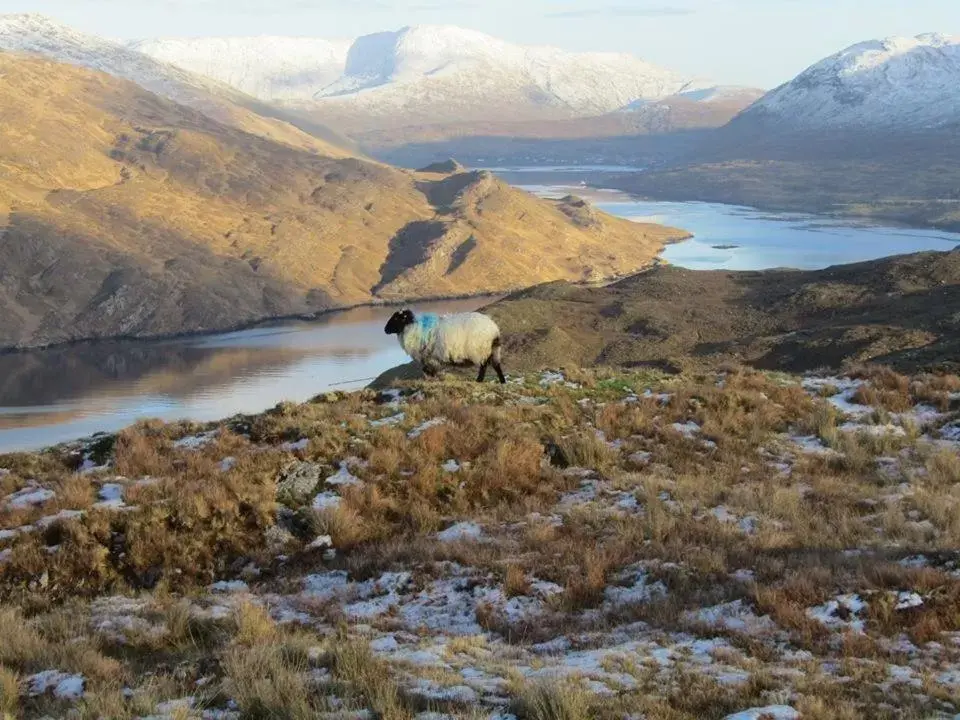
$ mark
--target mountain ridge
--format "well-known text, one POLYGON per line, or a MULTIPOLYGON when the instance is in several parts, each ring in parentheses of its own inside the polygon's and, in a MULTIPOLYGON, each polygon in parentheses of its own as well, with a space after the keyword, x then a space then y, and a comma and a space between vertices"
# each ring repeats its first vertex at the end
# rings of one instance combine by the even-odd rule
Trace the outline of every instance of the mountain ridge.
POLYGON ((106 73, 132 82, 149 91, 199 111, 217 120, 262 136, 329 155, 348 156, 358 154, 353 143, 316 120, 308 122, 279 108, 270 106, 227 85, 192 73, 95 35, 83 33, 42 14, 22 13, 0 15, 0 51, 45 57, 55 61, 106 73))
POLYGON ((611 112, 640 100, 656 100, 685 91, 711 88, 708 82, 662 68, 625 53, 575 53, 548 46, 528 46, 511 43, 483 33, 454 26, 420 25, 361 36, 344 53, 342 44, 332 49, 328 41, 297 38, 248 38, 237 40, 233 51, 224 49, 224 39, 139 41, 134 48, 194 71, 206 70, 211 76, 246 90, 255 90, 262 100, 282 102, 288 109, 328 123, 349 134, 426 123, 496 121, 508 116, 518 121, 583 117, 611 112), (281 44, 289 44, 291 59, 286 78, 277 76, 272 58, 281 44), (268 57, 262 67, 253 67, 245 56, 259 46, 268 57), (298 56, 298 49, 313 42, 324 48, 318 57, 298 56), (216 62, 203 65, 197 57, 209 55, 214 47, 225 50, 216 62))

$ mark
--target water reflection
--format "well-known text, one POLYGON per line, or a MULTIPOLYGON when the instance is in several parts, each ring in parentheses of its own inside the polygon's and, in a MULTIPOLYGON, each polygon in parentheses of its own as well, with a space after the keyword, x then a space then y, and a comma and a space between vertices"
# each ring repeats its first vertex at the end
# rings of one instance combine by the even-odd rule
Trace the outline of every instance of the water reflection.
MULTIPOLYGON (((372 378, 406 360, 394 337, 383 334, 383 325, 394 308, 363 308, 329 315, 312 322, 290 322, 238 332, 154 342, 133 341, 82 343, 39 351, 0 355, 0 452, 37 448, 103 431, 114 431, 142 418, 214 420, 240 412, 259 412, 283 400, 302 401, 326 390, 360 388, 372 378)), ((418 304, 420 309, 452 313, 479 308, 492 298, 418 304)))

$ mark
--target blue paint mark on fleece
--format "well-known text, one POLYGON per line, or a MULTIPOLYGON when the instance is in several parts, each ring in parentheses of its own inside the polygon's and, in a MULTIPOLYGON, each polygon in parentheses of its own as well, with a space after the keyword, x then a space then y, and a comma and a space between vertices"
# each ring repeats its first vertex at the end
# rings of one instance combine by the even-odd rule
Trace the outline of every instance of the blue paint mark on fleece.
POLYGON ((417 323, 425 333, 434 329, 438 326, 439 320, 438 315, 433 313, 424 313, 417 316, 417 323))

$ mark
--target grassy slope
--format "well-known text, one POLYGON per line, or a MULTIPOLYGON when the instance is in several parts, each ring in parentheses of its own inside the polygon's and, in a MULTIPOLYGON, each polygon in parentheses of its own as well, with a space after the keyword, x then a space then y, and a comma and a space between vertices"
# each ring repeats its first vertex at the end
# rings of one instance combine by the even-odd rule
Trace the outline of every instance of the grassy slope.
POLYGON ((380 718, 410 718, 426 708, 464 719, 493 717, 499 701, 524 720, 646 717, 652 720, 716 720, 748 707, 791 705, 806 719, 950 717, 960 709, 956 683, 959 582, 954 571, 960 512, 957 444, 943 439, 955 430, 960 402, 958 376, 902 376, 874 369, 851 381, 835 379, 801 388, 795 378, 745 371, 680 375, 605 373, 535 374, 506 387, 449 382, 407 385, 401 395, 338 394, 205 428, 151 423, 131 428, 112 440, 39 454, 0 457, 0 497, 38 484, 54 494, 20 508, 0 504, 0 529, 15 531, 0 544, 0 710, 19 717, 64 716, 125 718, 167 712, 186 719, 206 708, 232 708, 244 718, 355 717, 339 710, 371 710, 380 718), (80 700, 28 692, 44 669, 82 676, 86 695, 80 700), (118 487, 127 509, 93 505, 118 487), (469 520, 463 540, 436 535, 469 520), (189 698, 177 709, 157 704, 189 698), (322 491, 326 509, 311 510, 322 491), (333 475, 354 484, 323 483, 333 475))
POLYGON ((631 366, 643 365, 668 368, 695 367, 725 361, 745 362, 761 368, 803 371, 824 367, 838 367, 849 361, 883 360, 908 369, 956 361, 960 332, 960 250, 949 253, 923 253, 814 271, 698 272, 664 266, 603 288, 576 288, 560 283, 531 289, 508 297, 488 309, 504 328, 508 356, 516 367, 531 368, 549 362, 553 364, 631 366))
POLYGON ((235 129, 108 76, 39 60, 0 55, 0 166, 0 209, 6 265, 0 284, 0 346, 42 344, 88 337, 152 335, 218 329, 255 320, 371 301, 375 295, 388 298, 476 293, 520 287, 548 279, 623 275, 649 263, 665 242, 683 237, 680 231, 654 226, 639 226, 572 205, 543 202, 483 175, 421 176, 339 154, 290 127, 287 143, 235 129))

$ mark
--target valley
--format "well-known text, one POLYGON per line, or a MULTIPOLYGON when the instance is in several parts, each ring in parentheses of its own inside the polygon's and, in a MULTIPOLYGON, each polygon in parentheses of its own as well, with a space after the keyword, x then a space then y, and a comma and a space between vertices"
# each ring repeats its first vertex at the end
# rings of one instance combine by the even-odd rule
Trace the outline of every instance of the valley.
MULTIPOLYGON (((260 412, 280 401, 304 401, 320 393, 361 388, 399 365, 403 377, 419 377, 394 339, 383 334, 383 324, 395 308, 373 307, 344 312, 328 312, 312 320, 268 323, 245 331, 158 341, 129 340, 71 344, 49 349, 0 355, 0 417, 0 451, 34 449, 97 432, 119 430, 142 416, 209 421, 241 412, 260 412)), ((510 331, 507 368, 538 368, 541 363, 581 364, 634 362, 636 358, 659 367, 665 363, 678 368, 695 349, 682 339, 715 333, 718 340, 738 342, 722 318, 741 312, 721 297, 710 296, 716 274, 693 271, 676 280, 676 293, 700 303, 707 294, 719 317, 705 309, 691 314, 687 305, 642 291, 631 301, 639 307, 620 319, 613 311, 620 283, 593 291, 577 284, 529 290, 536 302, 508 302, 490 308, 510 331), (565 318, 562 328, 550 328, 550 316, 565 318)), ((693 239, 667 246, 660 258, 672 266, 694 270, 767 270, 778 267, 813 269, 926 250, 946 251, 960 246, 960 235, 841 223, 815 217, 769 215, 738 208, 701 204, 640 203, 615 192, 588 192, 584 194, 597 209, 631 221, 691 228, 693 239)), ((519 187, 546 198, 563 198, 576 188, 525 186, 526 176, 540 177, 539 173, 502 168, 496 173, 519 187)), ((476 298, 451 302, 411 304, 419 311, 463 311, 489 306, 496 298, 476 298)))

